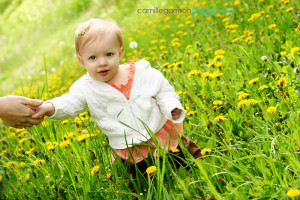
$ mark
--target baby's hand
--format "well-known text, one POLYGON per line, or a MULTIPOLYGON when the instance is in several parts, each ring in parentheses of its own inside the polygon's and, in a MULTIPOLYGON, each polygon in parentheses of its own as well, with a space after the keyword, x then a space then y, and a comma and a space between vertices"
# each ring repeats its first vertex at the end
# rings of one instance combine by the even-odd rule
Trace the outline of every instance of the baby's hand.
POLYGON ((41 118, 45 116, 45 115, 48 116, 52 116, 54 114, 55 110, 55 109, 52 103, 48 102, 44 102, 41 106, 35 108, 36 112, 32 117, 33 118, 41 118))
POLYGON ((172 109, 171 115, 172 113, 172 118, 173 120, 177 120, 180 116, 181 112, 181 110, 177 108, 176 107, 173 111, 172 109))

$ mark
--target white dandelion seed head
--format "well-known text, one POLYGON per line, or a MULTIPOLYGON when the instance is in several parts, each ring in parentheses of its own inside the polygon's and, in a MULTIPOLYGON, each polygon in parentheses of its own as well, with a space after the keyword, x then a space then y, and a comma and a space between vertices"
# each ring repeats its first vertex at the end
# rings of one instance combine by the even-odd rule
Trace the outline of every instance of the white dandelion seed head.
POLYGON ((56 68, 51 68, 51 72, 56 72, 56 68))
POLYGON ((263 56, 262 55, 261 60, 266 61, 267 61, 267 56, 263 56))
POLYGON ((66 43, 67 42, 61 41, 59 43, 60 46, 64 46, 66 43))
POLYGON ((138 43, 134 41, 130 43, 129 46, 132 50, 133 49, 137 48, 138 44, 138 43))

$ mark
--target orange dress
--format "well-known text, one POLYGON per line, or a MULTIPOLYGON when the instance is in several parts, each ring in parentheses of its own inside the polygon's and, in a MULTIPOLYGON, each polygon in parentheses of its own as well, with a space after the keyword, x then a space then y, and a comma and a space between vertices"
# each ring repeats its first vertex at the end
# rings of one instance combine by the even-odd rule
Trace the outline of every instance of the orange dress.
MULTIPOLYGON (((178 136, 177 132, 179 132, 179 135, 182 136, 183 127, 183 123, 174 124, 169 118, 164 125, 155 135, 161 146, 168 151, 170 147, 173 148, 177 148, 178 144, 178 136)), ((118 156, 125 160, 129 158, 131 163, 134 163, 133 157, 136 163, 137 163, 148 157, 150 150, 152 151, 153 155, 155 155, 156 146, 153 140, 151 139, 146 142, 149 145, 139 145, 128 148, 122 149, 114 149, 114 150, 118 156)), ((129 61, 125 64, 130 64, 130 70, 127 83, 125 85, 121 84, 122 85, 118 86, 114 83, 110 83, 110 85, 118 90, 129 100, 130 96, 130 93, 134 77, 135 71, 135 64, 133 61, 129 61)), ((115 162, 115 158, 112 154, 112 161, 115 162)))

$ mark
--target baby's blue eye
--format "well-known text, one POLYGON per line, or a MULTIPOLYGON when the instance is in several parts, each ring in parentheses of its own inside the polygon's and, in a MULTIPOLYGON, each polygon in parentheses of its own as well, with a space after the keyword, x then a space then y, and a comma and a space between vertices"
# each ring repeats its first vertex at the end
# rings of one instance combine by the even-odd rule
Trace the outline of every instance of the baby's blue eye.
POLYGON ((107 53, 106 56, 112 56, 112 53, 107 53))
POLYGON ((97 58, 95 56, 91 56, 90 59, 91 60, 95 60, 97 58))

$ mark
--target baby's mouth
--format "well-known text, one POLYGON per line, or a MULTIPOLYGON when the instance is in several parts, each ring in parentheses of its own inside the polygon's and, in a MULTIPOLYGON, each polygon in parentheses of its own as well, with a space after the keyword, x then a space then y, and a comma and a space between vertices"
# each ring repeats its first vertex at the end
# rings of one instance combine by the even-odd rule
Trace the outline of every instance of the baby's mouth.
POLYGON ((102 70, 98 72, 101 76, 105 76, 108 72, 110 70, 102 70))

